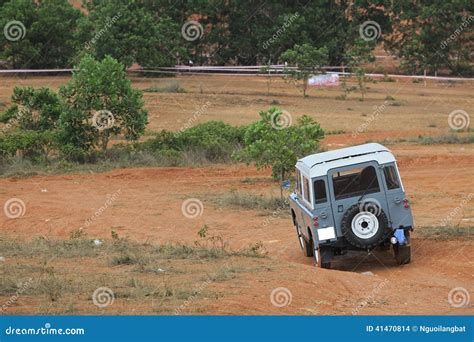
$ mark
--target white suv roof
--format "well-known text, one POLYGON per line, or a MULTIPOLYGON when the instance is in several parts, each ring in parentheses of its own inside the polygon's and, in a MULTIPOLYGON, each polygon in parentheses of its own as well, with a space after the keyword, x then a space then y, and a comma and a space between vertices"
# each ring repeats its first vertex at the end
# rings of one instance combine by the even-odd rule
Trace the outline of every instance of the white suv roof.
POLYGON ((326 175, 329 170, 343 166, 357 164, 372 161, 376 161, 380 164, 395 162, 395 158, 389 149, 378 143, 369 143, 340 149, 310 155, 298 160, 296 167, 302 172, 311 178, 326 175))

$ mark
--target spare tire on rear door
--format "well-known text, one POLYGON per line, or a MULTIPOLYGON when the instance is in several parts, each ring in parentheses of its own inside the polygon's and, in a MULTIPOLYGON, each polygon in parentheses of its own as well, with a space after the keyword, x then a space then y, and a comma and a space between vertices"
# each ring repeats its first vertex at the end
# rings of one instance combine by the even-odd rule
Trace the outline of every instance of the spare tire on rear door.
POLYGON ((346 211, 342 219, 341 226, 343 234, 348 242, 352 245, 359 248, 374 248, 387 238, 390 232, 388 229, 388 218, 379 204, 372 202, 365 202, 363 203, 355 204, 346 211))

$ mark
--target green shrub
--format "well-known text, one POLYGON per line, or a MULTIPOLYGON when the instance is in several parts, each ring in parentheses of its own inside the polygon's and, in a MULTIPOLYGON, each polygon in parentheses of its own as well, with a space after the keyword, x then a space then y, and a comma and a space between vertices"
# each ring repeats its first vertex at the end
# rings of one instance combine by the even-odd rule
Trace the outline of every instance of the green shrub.
POLYGON ((177 158, 178 155, 187 156, 194 161, 208 161, 213 162, 230 161, 234 151, 239 150, 243 144, 243 139, 245 131, 245 127, 234 127, 219 121, 212 121, 200 124, 174 133, 164 130, 157 134, 155 138, 137 146, 142 149, 159 153, 166 157, 177 158), (178 154, 175 152, 182 152, 178 154))
POLYGON ((181 87, 180 83, 177 80, 163 86, 152 86, 142 90, 145 92, 168 93, 186 93, 185 89, 181 87))
POLYGON ((0 156, 5 157, 12 157, 18 154, 24 157, 35 159, 42 157, 46 159, 51 151, 55 146, 56 137, 56 132, 48 131, 41 132, 33 131, 13 131, 0 136, 0 156))

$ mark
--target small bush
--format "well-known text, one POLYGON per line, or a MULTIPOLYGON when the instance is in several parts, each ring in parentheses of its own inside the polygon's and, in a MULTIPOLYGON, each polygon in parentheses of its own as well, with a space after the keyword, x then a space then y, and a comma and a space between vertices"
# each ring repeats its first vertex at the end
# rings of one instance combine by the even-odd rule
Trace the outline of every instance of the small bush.
POLYGON ((451 135, 435 136, 437 137, 422 136, 418 137, 417 140, 420 144, 426 145, 437 144, 469 144, 474 143, 474 135, 460 136, 452 134, 451 135))
POLYGON ((384 72, 384 76, 382 80, 384 82, 394 82, 397 81, 393 78, 387 75, 389 74, 385 73, 384 72))
POLYGON ((163 86, 152 86, 143 90, 145 92, 166 93, 186 93, 185 89, 182 88, 179 82, 175 81, 163 86))
POLYGON ((278 210, 289 209, 289 204, 286 198, 272 197, 265 197, 252 194, 239 192, 232 190, 232 191, 225 193, 209 197, 210 201, 219 206, 226 207, 234 207, 242 209, 251 209, 278 210))
POLYGON ((341 129, 335 129, 337 130, 326 131, 325 133, 326 135, 330 135, 345 134, 346 133, 345 130, 341 129))

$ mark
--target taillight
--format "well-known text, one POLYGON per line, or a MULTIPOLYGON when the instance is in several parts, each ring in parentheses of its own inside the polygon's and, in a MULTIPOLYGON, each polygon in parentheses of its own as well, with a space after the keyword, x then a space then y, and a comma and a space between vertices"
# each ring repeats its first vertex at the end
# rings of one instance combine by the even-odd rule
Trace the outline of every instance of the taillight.
POLYGON ((318 227, 319 225, 318 218, 316 215, 313 219, 313 223, 314 227, 318 227))
POLYGON ((404 208, 407 209, 411 206, 410 205, 408 199, 404 199, 403 202, 404 208))

